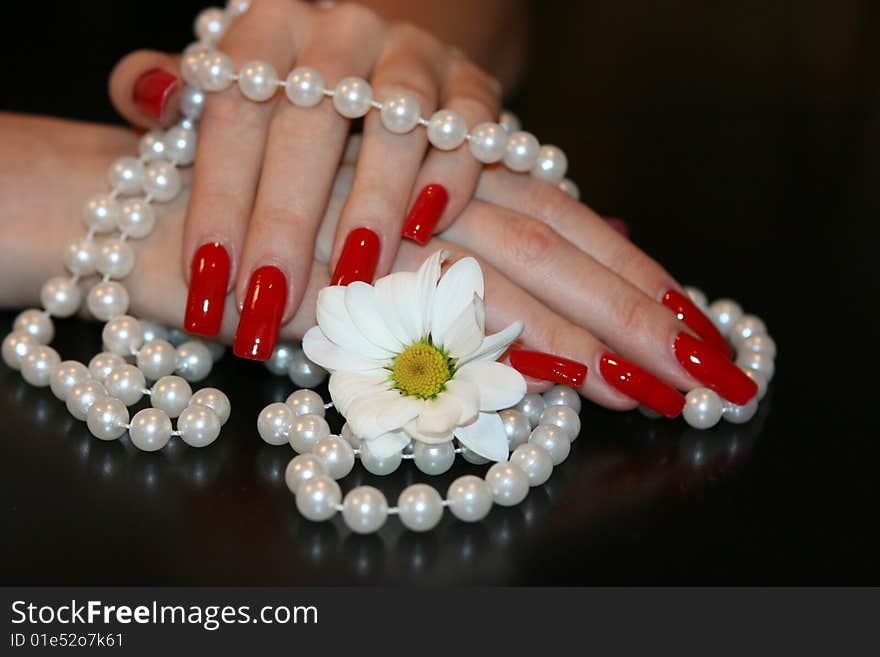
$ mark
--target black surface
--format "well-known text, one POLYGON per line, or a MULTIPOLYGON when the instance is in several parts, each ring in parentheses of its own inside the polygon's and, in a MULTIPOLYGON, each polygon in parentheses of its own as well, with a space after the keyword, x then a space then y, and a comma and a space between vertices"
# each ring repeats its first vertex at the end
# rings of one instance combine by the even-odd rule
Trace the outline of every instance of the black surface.
MULTIPOLYGON (((33 390, 5 367, 0 370, 0 470, 4 539, 0 544, 3 583, 137 584, 506 583, 880 583, 876 562, 877 458, 876 400, 877 280, 874 264, 878 163, 878 39, 871 2, 684 2, 542 3, 534 18, 535 54, 519 96, 522 117, 542 139, 564 146, 585 200, 598 210, 629 219, 635 240, 684 281, 701 286, 713 297, 731 296, 765 319, 780 348, 775 381, 754 422, 695 433, 682 424, 585 408, 583 433, 565 464, 519 508, 493 511, 486 523, 470 526, 447 519, 433 535, 408 535, 393 520, 379 536, 355 537, 336 524, 311 525, 299 517, 281 478, 291 451, 262 444, 255 431, 255 416, 264 405, 289 393, 293 386, 256 365, 225 359, 208 382, 230 392, 236 412, 216 446, 199 451, 172 446, 156 456, 137 452, 124 440, 110 445, 94 440, 46 390, 33 390)), ((13 10, 24 37, 4 43, 6 67, 3 108, 111 121, 103 82, 116 57, 137 45, 172 49, 188 42, 192 2, 159 13, 143 2, 142 24, 128 19, 138 3, 55 3, 45 20, 45 2, 13 10)), ((86 358, 98 349, 98 327, 64 321, 59 344, 63 356, 86 358)), ((392 478, 368 478, 394 498, 406 483, 424 478, 407 463, 392 478)), ((0 314, 4 334, 14 314, 0 314)), ((470 468, 458 465, 443 483, 470 468)))

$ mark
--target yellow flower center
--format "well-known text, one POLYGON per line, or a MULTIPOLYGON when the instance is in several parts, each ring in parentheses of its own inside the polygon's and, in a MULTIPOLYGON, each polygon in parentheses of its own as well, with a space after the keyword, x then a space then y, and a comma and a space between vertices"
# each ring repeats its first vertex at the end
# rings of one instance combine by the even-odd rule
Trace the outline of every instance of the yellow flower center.
POLYGON ((427 399, 432 399, 445 389, 445 383, 452 378, 453 368, 452 360, 429 342, 419 342, 410 346, 396 357, 392 365, 392 379, 396 388, 407 395, 427 399))

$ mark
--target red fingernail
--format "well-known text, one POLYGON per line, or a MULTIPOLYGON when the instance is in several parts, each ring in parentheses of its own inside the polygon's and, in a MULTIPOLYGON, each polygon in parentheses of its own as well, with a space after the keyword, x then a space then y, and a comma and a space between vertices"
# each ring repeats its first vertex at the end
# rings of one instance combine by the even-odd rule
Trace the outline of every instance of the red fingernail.
POLYGON ((669 418, 673 418, 679 415, 685 403, 685 398, 675 389, 645 370, 615 354, 607 352, 601 356, 599 369, 602 376, 607 383, 625 395, 637 401, 651 409, 669 418))
POLYGON ((220 243, 205 243, 196 251, 191 264, 191 276, 185 316, 185 328, 188 332, 204 336, 213 336, 220 332, 231 267, 231 262, 227 251, 220 243))
POLYGON ((264 266, 254 271, 251 276, 233 347, 234 354, 242 358, 261 361, 267 360, 271 356, 276 343, 287 298, 287 282, 285 276, 276 266, 264 266))
POLYGON ((587 372, 587 366, 582 363, 551 354, 526 350, 512 350, 509 354, 509 360, 512 367, 524 375, 543 380, 574 386, 579 386, 584 382, 587 372))
POLYGON ((707 316, 686 296, 674 290, 668 290, 662 299, 662 303, 673 311, 681 322, 682 321, 714 349, 729 358, 733 356, 733 351, 722 335, 707 316))
POLYGON ((757 384, 742 372, 734 363, 707 344, 686 333, 679 333, 674 340, 674 353, 681 365, 696 379, 726 399, 738 405, 744 405, 757 394, 757 384))
POLYGON ((373 231, 362 226, 350 232, 346 240, 331 280, 331 285, 347 285, 355 281, 372 282, 378 261, 380 250, 380 241, 378 235, 373 231))
POLYGON ((179 82, 178 77, 160 68, 156 68, 144 72, 135 83, 133 93, 133 100, 142 110, 157 120, 161 120, 167 100, 179 82))
POLYGON ((448 202, 448 192, 441 184, 430 184, 423 189, 417 198, 404 224, 401 236, 409 238, 423 246, 428 242, 432 235, 435 227, 448 202))

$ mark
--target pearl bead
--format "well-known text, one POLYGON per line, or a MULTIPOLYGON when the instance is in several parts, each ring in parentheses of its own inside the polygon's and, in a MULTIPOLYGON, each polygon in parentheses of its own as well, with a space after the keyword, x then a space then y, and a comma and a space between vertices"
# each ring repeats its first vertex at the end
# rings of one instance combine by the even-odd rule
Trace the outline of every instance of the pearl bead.
POLYGON ((465 475, 452 482, 446 494, 450 512, 458 519, 467 522, 477 522, 485 518, 491 509, 493 501, 492 493, 487 482, 473 475, 465 475))
POLYGON ((538 424, 547 425, 554 425, 559 427, 567 433, 570 441, 574 441, 578 437, 581 427, 581 423, 578 413, 568 406, 550 406, 543 411, 538 424))
POLYGON ((214 442, 220 434, 221 428, 220 420, 211 408, 197 404, 191 404, 181 412, 177 422, 177 428, 183 441, 193 447, 204 447, 214 442))
POLYGON ((479 124, 472 129, 470 133, 469 148, 473 156, 479 161, 487 164, 498 162, 504 157, 507 147, 507 133, 502 126, 496 123, 485 122, 479 124))
POLYGON ((165 412, 169 417, 176 418, 188 405, 192 397, 192 390, 188 382, 180 376, 169 375, 161 378, 154 384, 151 390, 150 401, 152 406, 165 412))
POLYGON ((144 167, 140 160, 134 157, 129 156, 125 156, 116 160, 111 166, 109 174, 109 181, 111 186, 121 194, 131 194, 140 191, 142 187, 144 176, 144 167))
POLYGON ((723 400, 713 391, 706 388, 699 387, 687 392, 685 405, 682 412, 682 416, 689 425, 698 429, 706 429, 715 425, 721 418, 723 407, 723 400))
POLYGON ((455 458, 455 449, 452 441, 436 444, 427 444, 419 441, 415 441, 413 449, 413 459, 416 466, 421 472, 430 475, 439 475, 449 470, 453 465, 455 458))
POLYGON ((460 456, 467 462, 476 465, 482 465, 490 462, 488 459, 471 450, 463 445, 460 445, 460 456))
POLYGON ((204 107, 205 101, 205 93, 200 89, 196 87, 187 85, 182 91, 180 95, 180 110, 181 114, 191 120, 196 120, 200 117, 204 107))
POLYGON ((684 289, 690 300, 699 308, 705 311, 708 305, 708 300, 706 294, 701 289, 691 286, 686 286, 684 289))
POLYGON ((333 98, 334 107, 343 116, 349 118, 358 118, 363 116, 371 109, 372 95, 372 89, 368 82, 358 77, 348 77, 343 79, 337 84, 333 98))
POLYGON ((353 434, 348 423, 344 423, 340 432, 340 437, 342 438, 351 445, 353 449, 359 449, 361 445, 362 440, 353 434))
POLYGON ((399 518, 404 527, 414 532, 422 532, 432 530, 440 521, 443 514, 443 505, 442 500, 437 490, 431 486, 424 484, 414 484, 404 489, 398 499, 397 503, 399 518))
POLYGON ((312 453, 320 459, 324 464, 328 475, 337 480, 347 476, 351 471, 354 465, 354 452, 350 445, 344 440, 336 436, 331 435, 318 441, 312 449, 312 453))
POLYGON ((316 387, 322 383, 327 379, 328 375, 327 371, 309 360, 302 349, 297 349, 295 352, 288 368, 288 376, 294 384, 303 388, 311 388, 316 387))
POLYGON ((305 415, 316 415, 324 417, 325 413, 325 405, 323 400, 320 395, 309 389, 302 389, 294 392, 288 396, 285 403, 289 406, 296 416, 305 415))
POLYGON ((509 134, 511 134, 521 130, 522 126, 520 119, 512 112, 508 110, 502 110, 499 117, 499 125, 509 134))
POLYGON ((200 87, 199 80, 200 69, 205 58, 214 52, 210 46, 201 42, 195 42, 187 46, 183 51, 181 61, 181 75, 185 82, 192 87, 200 87))
POLYGON ((768 380, 766 376, 758 371, 746 368, 740 366, 740 369, 757 384, 758 388, 756 399, 760 402, 766 394, 768 386, 768 380))
POLYGON ((139 449, 150 452, 162 449, 170 440, 172 433, 172 423, 167 413, 159 408, 147 408, 140 411, 132 418, 129 430, 129 435, 132 443, 139 449))
POLYGON ((105 325, 102 332, 103 341, 109 351, 125 356, 136 354, 143 343, 143 334, 139 321, 130 316, 122 315, 109 320, 105 325))
POLYGON ((228 0, 226 7, 230 15, 235 16, 241 15, 247 12, 251 4, 251 0, 228 0))
POLYGON ((115 369, 120 368, 126 364, 123 358, 118 354, 110 352, 101 352, 93 357, 90 361, 88 367, 89 372, 92 378, 97 381, 102 383, 111 373, 115 369))
POLYGON ((552 145, 544 145, 539 148, 536 160, 531 169, 531 175, 538 179, 555 185, 561 182, 564 177, 568 167, 568 161, 566 156, 560 148, 552 145))
POLYGON ((89 199, 83 208, 83 217, 86 225, 97 233, 105 233, 114 230, 119 216, 120 208, 118 203, 105 194, 97 194, 89 199))
POLYGON ((126 426, 129 421, 129 412, 124 403, 118 399, 111 397, 105 397, 95 401, 88 409, 86 417, 87 426, 92 435, 99 439, 107 441, 118 439, 126 430, 126 426))
POLYGON ((466 138, 468 130, 464 117, 455 110, 447 109, 441 109, 433 114, 429 120, 427 128, 427 136, 430 143, 436 148, 443 150, 452 150, 458 148, 466 138))
POLYGON ((61 401, 66 401, 68 395, 74 386, 84 382, 90 380, 91 376, 87 367, 78 361, 68 360, 60 363, 54 370, 50 379, 50 388, 53 394, 61 401))
POLYGON ((250 100, 257 102, 262 102, 270 99, 274 94, 277 88, 278 76, 274 67, 266 61, 251 61, 244 64, 239 72, 238 83, 241 93, 250 100))
POLYGON ((36 343, 43 344, 48 344, 53 340, 55 332, 53 323, 50 317, 40 310, 34 309, 29 309, 22 312, 15 318, 13 326, 13 331, 23 332, 31 336, 36 343))
POLYGON ((742 343, 746 340, 754 336, 766 333, 766 327, 763 321, 759 317, 749 314, 745 314, 732 324, 728 337, 735 348, 739 349, 742 343))
POLYGON ((22 332, 12 332, 5 337, 2 343, 2 357, 4 362, 11 368, 15 370, 20 370, 22 360, 27 354, 30 349, 38 344, 30 335, 22 332))
POLYGON ((87 307, 94 317, 100 320, 107 321, 114 317, 122 315, 128 310, 130 299, 127 291, 121 284, 111 281, 97 283, 90 291, 87 297, 87 307))
POLYGON ((95 381, 85 381, 72 387, 67 394, 66 403, 67 410, 77 419, 81 421, 86 421, 88 411, 92 404, 99 399, 107 397, 107 392, 103 385, 95 381))
POLYGON ((541 415, 547 406, 546 402, 540 394, 536 393, 528 393, 523 398, 516 406, 515 408, 524 414, 529 421, 531 427, 534 428, 539 424, 541 415))
POLYGON ((369 472, 375 475, 384 476, 392 473, 397 470, 403 460, 400 451, 382 459, 376 457, 370 452, 369 441, 362 441, 360 448, 360 457, 363 467, 369 472))
POLYGON ((130 199, 122 204, 117 220, 117 226, 120 231, 130 237, 138 239, 144 238, 150 234, 155 226, 155 216, 152 209, 149 204, 140 199, 130 199))
POLYGON ((410 132, 418 125, 421 111, 419 101, 410 94, 398 93, 384 99, 380 113, 381 121, 385 128, 393 133, 402 134, 410 132))
POLYGON ((169 327, 168 332, 167 339, 175 348, 178 346, 191 339, 191 336, 182 330, 175 327, 169 327))
POLYGON ((209 375, 213 366, 213 359, 210 350, 201 341, 190 340, 177 347, 175 360, 177 373, 188 381, 193 382, 201 381, 209 375))
POLYGON ((193 163, 195 158, 197 143, 197 135, 195 130, 178 125, 169 129, 165 134, 164 141, 165 156, 169 161, 174 163, 179 166, 186 166, 193 163))
POLYGON ((743 313, 742 309, 735 301, 728 299, 719 299, 710 304, 707 308, 707 314, 722 334, 727 335, 735 322, 739 320, 743 313))
POLYGON ((775 359, 777 348, 774 339, 765 333, 753 335, 741 342, 738 346, 738 356, 748 352, 755 353, 760 353, 765 355, 771 359, 775 359))
POLYGON ((135 365, 125 364, 112 370, 109 375, 105 378, 104 383, 109 395, 118 399, 128 406, 132 406, 138 403, 143 396, 146 385, 145 375, 135 365))
POLYGON ((207 42, 215 42, 221 38, 226 28, 226 16, 224 10, 214 7, 210 7, 201 11, 197 16, 194 23, 194 32, 199 40, 207 42))
POLYGON ((221 343, 212 341, 204 343, 211 355, 212 362, 215 363, 219 362, 223 357, 226 351, 226 347, 221 343))
POLYGON ((150 161, 164 157, 166 149, 164 139, 165 133, 161 130, 155 129, 146 132, 140 139, 138 148, 139 154, 144 160, 150 161))
POLYGON ((134 267, 135 261, 135 255, 131 246, 125 241, 115 238, 103 240, 98 250, 96 261, 96 269, 103 275, 116 279, 122 279, 129 275, 134 267))
POLYGON ((285 470, 285 482, 289 490, 294 494, 296 494, 300 486, 306 481, 320 475, 326 475, 326 470, 322 461, 313 454, 300 454, 291 460, 285 470))
POLYGON ((529 486, 533 487, 542 485, 548 480, 552 473, 553 465, 552 459, 548 451, 543 447, 535 443, 526 443, 516 448, 510 458, 510 462, 518 467, 527 475, 529 486))
POLYGON ((21 361, 21 374, 26 382, 36 387, 45 387, 49 385, 52 373, 61 361, 57 352, 51 347, 44 345, 33 345, 21 361))
POLYGON ((514 506, 522 501, 527 496, 529 485, 529 478, 521 468, 510 462, 500 462, 490 467, 486 475, 486 479, 493 498, 494 502, 502 506, 514 506))
POLYGON ((737 405, 725 400, 723 404, 722 416, 724 420, 734 424, 742 424, 751 420, 758 410, 758 400, 757 395, 744 405, 737 405))
POLYGON ((226 54, 215 51, 211 51, 198 58, 195 81, 197 86, 208 92, 218 92, 226 89, 232 84, 234 73, 233 63, 226 54))
POLYGON ((293 104, 302 107, 312 107, 320 103, 323 98, 324 80, 318 71, 310 67, 298 67, 290 72, 286 81, 286 95, 293 104))
POLYGON ((175 166, 169 162, 159 160, 146 165, 143 188, 146 193, 160 202, 170 201, 178 195, 181 189, 181 181, 179 173, 175 166))
POLYGON ((301 453, 311 452, 317 443, 330 435, 330 429, 328 424, 322 416, 311 414, 294 416, 289 435, 289 440, 291 445, 296 452, 301 453))
POLYGON ((168 329, 159 322, 148 320, 141 320, 141 323, 143 331, 144 342, 146 343, 157 339, 166 340, 168 333, 168 329))
POLYGON ((280 402, 275 402, 265 407, 258 416, 257 427, 260 437, 267 443, 271 445, 280 445, 288 442, 293 421, 295 416, 289 406, 280 402))
POLYGON ((62 276, 56 276, 47 280, 41 289, 40 296, 41 303, 46 310, 56 317, 69 317, 77 311, 81 304, 82 296, 78 285, 67 278, 62 276))
POLYGON ((568 386, 562 385, 556 385, 543 393, 543 398, 548 406, 566 406, 572 409, 578 414, 581 410, 582 406, 581 397, 575 390, 568 386))
POLYGON ((515 408, 501 410, 499 414, 507 434, 509 451, 513 451, 518 446, 528 441, 531 428, 529 421, 525 414, 515 408))
POLYGON ((209 387, 198 390, 191 399, 190 404, 193 405, 198 404, 210 408, 218 418, 221 425, 226 424, 231 412, 231 403, 227 396, 219 389, 209 387))
POLYGON ((540 146, 538 140, 531 133, 523 131, 518 131, 510 135, 508 139, 504 160, 504 164, 513 171, 520 172, 529 171, 535 163, 537 159, 540 146))
POLYGON ((288 343, 279 342, 274 349, 270 357, 264 363, 265 367, 274 374, 279 375, 286 375, 289 364, 292 360, 294 353, 298 346, 288 343))
POLYGON ((325 475, 317 475, 302 482, 298 489, 295 497, 297 509, 307 519, 315 522, 328 520, 335 514, 341 501, 341 491, 338 484, 331 478, 325 475))
POLYGON ((64 257, 64 264, 71 273, 83 276, 88 276, 92 274, 96 271, 96 262, 98 249, 94 242, 88 238, 81 238, 73 241, 68 244, 64 257))
POLYGON ((558 188, 576 200, 580 200, 580 190, 576 183, 569 179, 564 179, 558 184, 558 188))
POLYGON ((176 365, 176 351, 172 344, 166 340, 160 339, 154 339, 143 346, 138 352, 136 358, 137 365, 148 379, 157 380, 174 372, 176 365))
POLYGON ((385 496, 376 488, 369 486, 360 486, 353 489, 345 496, 342 506, 342 516, 347 526, 353 531, 360 534, 368 534, 377 531, 384 525, 388 515, 388 506, 385 496))
POLYGON ((756 371, 764 375, 768 382, 772 380, 775 373, 775 366, 774 359, 769 357, 764 353, 748 352, 744 352, 737 356, 735 363, 742 368, 756 371))
POLYGON ((569 456, 571 447, 567 432, 554 425, 539 425, 532 430, 528 442, 540 446, 546 450, 550 456, 553 465, 555 466, 561 463, 569 456))

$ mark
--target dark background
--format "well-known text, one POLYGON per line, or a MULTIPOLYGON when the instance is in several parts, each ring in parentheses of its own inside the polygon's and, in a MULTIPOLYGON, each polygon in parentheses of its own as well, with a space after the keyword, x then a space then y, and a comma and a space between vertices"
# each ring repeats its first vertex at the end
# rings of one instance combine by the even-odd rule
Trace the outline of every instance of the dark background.
MULTIPOLYGON (((255 365, 226 358, 208 381, 231 394, 236 412, 215 446, 199 452, 174 443, 160 454, 140 454, 124 440, 109 445, 93 439, 48 391, 31 389, 16 373, 0 366, 0 479, 2 490, 1 581, 5 584, 254 584, 391 583, 618 584, 623 583, 732 584, 880 583, 876 555, 878 433, 875 421, 878 278, 874 271, 880 71, 876 3, 851 1, 536 2, 528 71, 514 101, 527 127, 543 140, 564 146, 584 200, 598 211, 627 219, 636 242, 683 280, 705 289, 712 298, 731 296, 765 319, 780 348, 776 378, 757 418, 743 427, 723 424, 708 432, 690 431, 682 421, 658 422, 586 407, 583 432, 566 463, 519 508, 494 510, 483 524, 465 525, 448 518, 428 536, 405 533, 393 519, 378 536, 354 537, 339 524, 313 525, 301 519, 282 481, 290 450, 261 443, 253 425, 262 406, 289 393, 293 385, 255 365)), ((118 57, 140 46, 174 51, 191 41, 191 19, 204 2, 131 2, 20 2, 4 11, 4 72, 0 108, 106 122, 116 121, 105 92, 107 75, 118 57)), ((60 322, 58 348, 67 357, 87 358, 100 348, 97 326, 60 322)), ((363 480, 381 487, 392 501, 406 484, 426 478, 407 463, 391 478, 363 477, 359 468, 343 483, 343 491, 363 480)), ((458 474, 481 469, 458 465, 436 484, 441 489, 458 474)), ((0 313, 3 334, 15 315, 0 313)))

